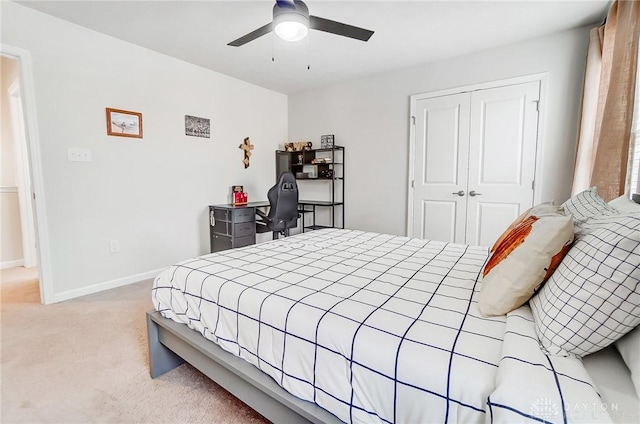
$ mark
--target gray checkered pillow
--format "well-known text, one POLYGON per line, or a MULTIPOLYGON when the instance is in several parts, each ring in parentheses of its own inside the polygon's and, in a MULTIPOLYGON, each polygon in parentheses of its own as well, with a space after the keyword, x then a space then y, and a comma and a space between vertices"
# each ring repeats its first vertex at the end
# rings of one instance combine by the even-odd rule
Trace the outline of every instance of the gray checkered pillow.
POLYGON ((570 214, 577 221, 582 221, 594 217, 598 217, 606 215, 611 215, 620 213, 615 208, 607 204, 597 193, 596 187, 593 187, 572 197, 562 204, 565 214, 570 214))
POLYGON ((588 232, 578 239, 542 289, 530 301, 537 334, 544 349, 552 355, 574 355, 581 356, 598 351, 616 341, 640 323, 640 215, 619 215, 614 219, 607 217, 593 219, 588 232))

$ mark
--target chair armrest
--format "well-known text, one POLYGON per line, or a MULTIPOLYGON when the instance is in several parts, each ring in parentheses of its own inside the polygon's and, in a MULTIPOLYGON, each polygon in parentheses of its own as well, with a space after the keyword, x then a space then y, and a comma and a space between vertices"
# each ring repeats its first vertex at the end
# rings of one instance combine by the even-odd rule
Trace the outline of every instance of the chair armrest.
POLYGON ((268 218, 267 214, 266 214, 262 211, 261 210, 256 208, 256 213, 263 221, 268 222, 269 222, 269 218, 268 218))
POLYGON ((266 222, 261 221, 257 220, 255 225, 256 229, 256 233, 260 233, 271 232, 271 230, 267 224, 266 222))

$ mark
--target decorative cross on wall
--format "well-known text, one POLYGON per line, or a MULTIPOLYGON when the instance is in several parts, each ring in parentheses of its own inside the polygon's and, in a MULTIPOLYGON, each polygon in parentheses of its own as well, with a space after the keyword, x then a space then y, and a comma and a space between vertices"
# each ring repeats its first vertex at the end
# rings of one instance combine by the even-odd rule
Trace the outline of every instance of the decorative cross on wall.
POLYGON ((244 158, 242 162, 243 162, 244 166, 245 169, 249 167, 250 163, 251 151, 252 150, 254 149, 254 145, 251 144, 249 137, 246 137, 241 145, 238 147, 244 151, 244 158))

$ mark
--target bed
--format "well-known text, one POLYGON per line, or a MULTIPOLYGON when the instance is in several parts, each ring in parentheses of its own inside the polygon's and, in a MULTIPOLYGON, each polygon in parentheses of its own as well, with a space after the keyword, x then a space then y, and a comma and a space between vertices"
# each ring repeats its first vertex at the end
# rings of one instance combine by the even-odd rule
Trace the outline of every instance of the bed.
MULTIPOLYGON (((151 374, 153 378, 187 361, 273 422, 357 423, 374 422, 626 422, 637 421, 640 402, 634 392, 623 414, 611 414, 612 400, 605 399, 580 357, 547 355, 541 348, 530 306, 524 305, 504 316, 482 317, 476 305, 489 252, 484 248, 350 230, 328 229, 190 259, 171 266, 155 279, 152 295, 154 309, 147 314, 151 374)), ((614 362, 627 368, 615 351, 593 367, 604 370, 614 362)), ((627 369, 625 382, 624 393, 633 388, 627 369)), ((608 381, 606 372, 598 377, 618 386, 624 378, 608 381)))

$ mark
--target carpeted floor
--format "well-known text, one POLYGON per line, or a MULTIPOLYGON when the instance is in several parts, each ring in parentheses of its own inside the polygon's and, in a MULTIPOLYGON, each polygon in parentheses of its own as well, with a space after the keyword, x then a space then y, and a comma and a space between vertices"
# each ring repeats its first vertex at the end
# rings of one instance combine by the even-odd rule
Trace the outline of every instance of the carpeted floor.
POLYGON ((16 268, 0 271, 1 331, 0 355, 1 407, 0 421, 4 424, 19 423, 264 423, 268 421, 189 365, 183 365, 156 379, 149 378, 146 335, 145 312, 151 308, 151 280, 48 306, 40 305, 37 271, 16 268))

